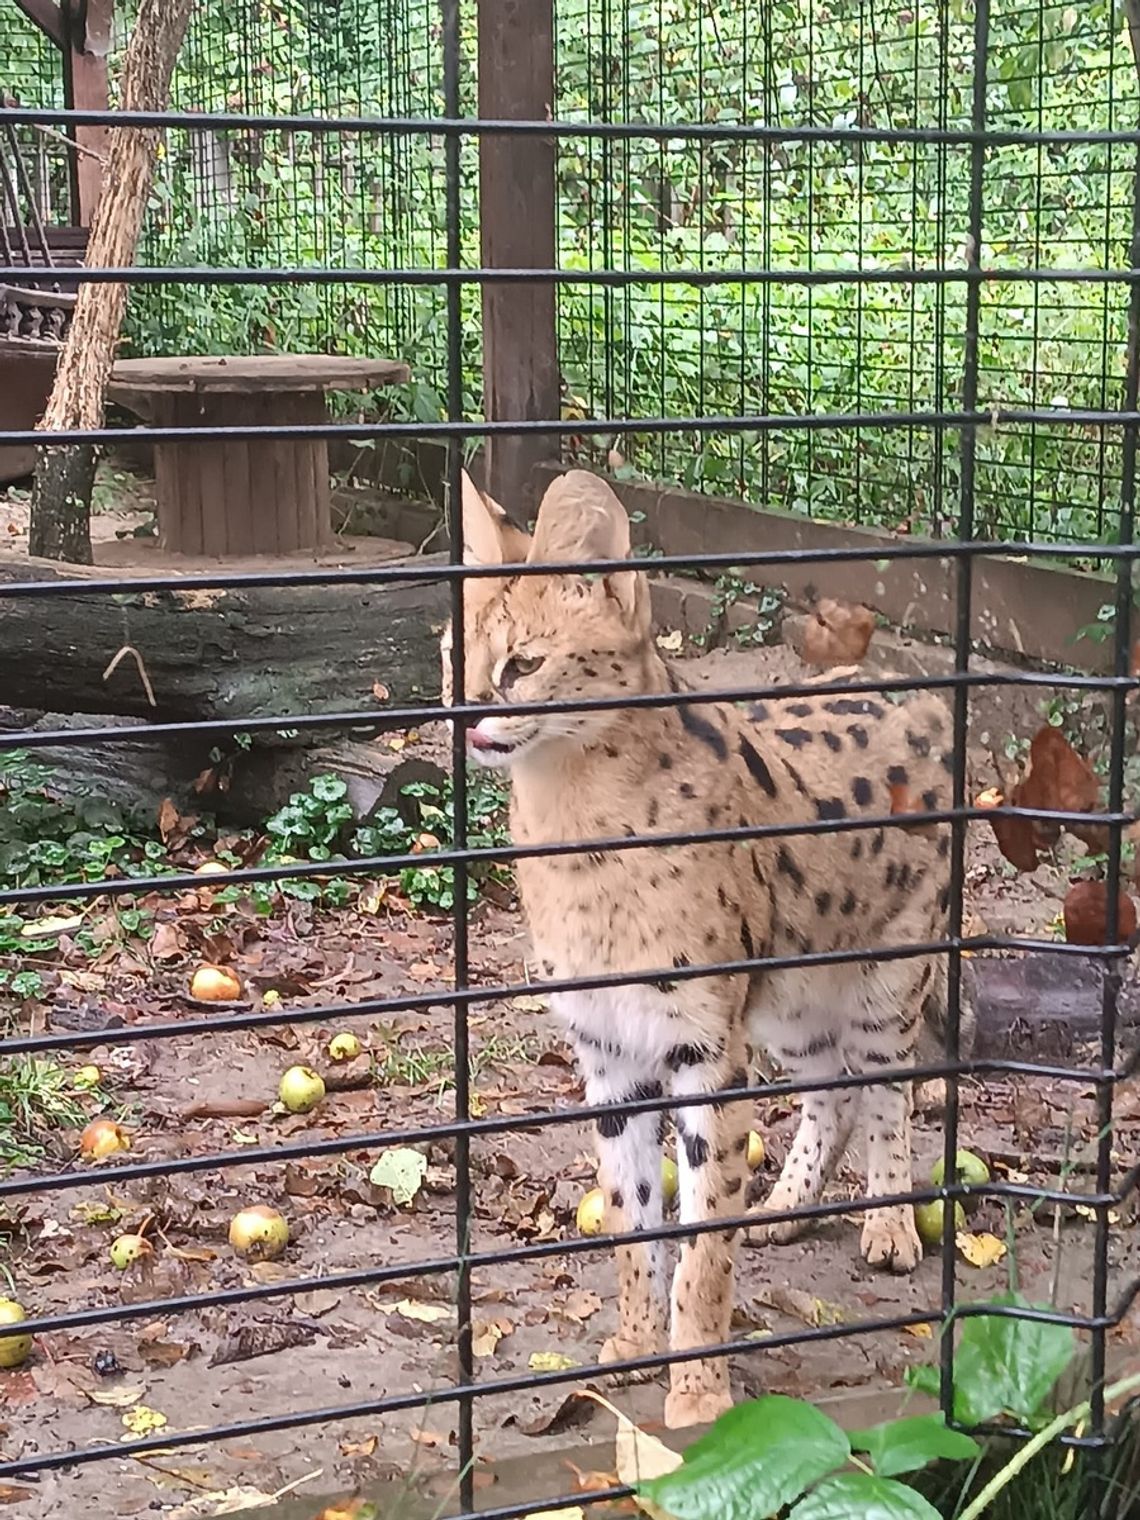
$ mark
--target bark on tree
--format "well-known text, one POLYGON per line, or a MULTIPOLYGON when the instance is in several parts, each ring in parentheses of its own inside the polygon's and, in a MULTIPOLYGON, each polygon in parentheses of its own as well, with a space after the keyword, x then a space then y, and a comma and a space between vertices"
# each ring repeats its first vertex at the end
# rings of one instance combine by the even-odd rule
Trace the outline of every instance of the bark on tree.
MULTIPOLYGON (((381 721, 384 707, 436 700, 441 686, 437 631, 448 615, 447 583, 422 581, 393 585, 260 587, 181 591, 73 594, 46 603, 39 598, 0 597, 0 704, 70 713, 107 713, 161 720, 229 719, 237 730, 249 718, 376 709, 381 721), (387 687, 388 699, 376 699, 374 685, 387 687)), ((0 563, 0 582, 84 578, 84 572, 27 559, 0 563)))
MULTIPOLYGON (((79 289, 72 322, 60 355, 51 397, 39 427, 44 432, 99 427, 103 422, 105 397, 128 295, 126 283, 83 283, 79 289)), ((85 257, 91 267, 118 267, 133 264, 152 179, 161 129, 125 125, 111 130, 102 191, 85 257)), ((92 561, 89 522, 95 463, 94 446, 39 446, 31 510, 30 553, 40 557, 86 564, 92 561)), ((122 110, 163 110, 168 105, 171 77, 195 0, 141 0, 123 66, 121 100, 122 110)))

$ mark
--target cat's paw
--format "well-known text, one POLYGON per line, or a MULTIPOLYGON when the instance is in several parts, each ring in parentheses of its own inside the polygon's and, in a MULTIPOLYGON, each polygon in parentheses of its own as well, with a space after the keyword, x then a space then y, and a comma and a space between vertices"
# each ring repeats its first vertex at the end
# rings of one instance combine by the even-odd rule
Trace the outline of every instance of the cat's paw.
MULTIPOLYGON (((637 1359, 655 1354, 665 1349, 663 1337, 659 1339, 651 1335, 631 1336, 619 1333, 606 1339, 601 1350, 598 1363, 605 1365, 637 1359)), ((629 1369, 612 1374, 615 1384, 649 1382, 660 1374, 661 1368, 629 1369)))
POLYGON ((769 1222, 767 1216, 772 1213, 782 1213, 796 1206, 793 1201, 778 1199, 773 1195, 762 1205, 751 1213, 752 1223, 745 1229, 745 1243, 751 1246, 765 1246, 771 1244, 788 1244, 800 1238, 808 1228, 810 1221, 805 1219, 795 1219, 769 1222))
POLYGON ((894 1273, 902 1275, 914 1271, 922 1257, 922 1246, 914 1223, 913 1212, 908 1206, 871 1211, 864 1222, 861 1243, 862 1255, 870 1265, 884 1267, 894 1273))
POLYGON ((679 1388, 670 1391, 665 1400, 664 1419, 667 1429, 682 1429, 690 1426, 711 1424, 733 1406, 733 1401, 727 1388, 692 1390, 679 1388))

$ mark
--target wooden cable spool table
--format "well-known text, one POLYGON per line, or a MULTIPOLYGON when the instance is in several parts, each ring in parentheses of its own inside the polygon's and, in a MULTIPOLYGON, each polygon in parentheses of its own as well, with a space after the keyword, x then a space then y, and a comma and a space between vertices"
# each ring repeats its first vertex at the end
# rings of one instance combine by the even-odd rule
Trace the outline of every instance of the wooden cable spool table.
MULTIPOLYGON (((326 550, 332 543, 328 449, 326 438, 206 440, 155 443, 155 468, 160 546, 171 553, 229 558, 326 550)), ((121 360, 114 366, 108 396, 155 426, 211 428, 322 424, 328 420, 326 393, 330 390, 361 390, 408 381, 411 371, 398 361, 321 355, 267 355, 244 357, 203 356, 121 360)))

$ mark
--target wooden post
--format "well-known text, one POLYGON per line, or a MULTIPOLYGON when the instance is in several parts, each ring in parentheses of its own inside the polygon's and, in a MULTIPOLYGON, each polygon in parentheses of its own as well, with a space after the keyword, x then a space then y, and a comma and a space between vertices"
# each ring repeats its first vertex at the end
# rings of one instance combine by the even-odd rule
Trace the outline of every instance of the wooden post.
MULTIPOLYGON (((66 44, 63 53, 66 106, 70 109, 104 111, 109 107, 108 72, 107 61, 112 39, 114 0, 87 0, 82 10, 77 0, 64 0, 63 10, 66 44)), ((79 125, 74 128, 75 150, 72 155, 71 169, 74 224, 86 228, 91 227, 102 186, 107 137, 107 128, 79 125)))
MULTIPOLYGON (((560 381, 557 357, 555 287, 549 283, 484 285, 482 300, 485 417, 492 421, 557 419, 560 414, 560 381)), ((555 265, 555 140, 531 136, 482 136, 480 143, 480 211, 482 263, 486 268, 549 268, 555 265)), ((481 0, 478 9, 478 109, 482 119, 549 120, 553 107, 554 24, 552 0, 481 0)), ((506 435, 487 440, 486 485, 491 495, 520 521, 527 515, 531 470, 535 464, 559 456, 558 440, 552 436, 506 435)))

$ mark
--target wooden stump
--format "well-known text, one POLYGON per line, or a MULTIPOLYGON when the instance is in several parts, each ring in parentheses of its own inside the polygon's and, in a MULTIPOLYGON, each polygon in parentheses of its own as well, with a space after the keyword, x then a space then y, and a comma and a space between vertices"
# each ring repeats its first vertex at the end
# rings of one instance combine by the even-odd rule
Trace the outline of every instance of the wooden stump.
MULTIPOLYGON (((255 555, 278 555, 327 549, 332 543, 328 449, 325 439, 220 440, 160 445, 154 449, 160 547, 169 553, 225 558, 255 555)), ((320 392, 241 397, 241 425, 319 424, 328 419, 325 398, 320 392)), ((198 396, 168 395, 154 398, 155 422, 161 426, 214 428, 235 425, 233 395, 215 394, 198 396)))

